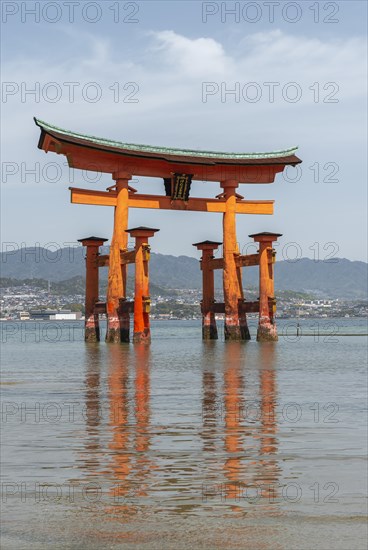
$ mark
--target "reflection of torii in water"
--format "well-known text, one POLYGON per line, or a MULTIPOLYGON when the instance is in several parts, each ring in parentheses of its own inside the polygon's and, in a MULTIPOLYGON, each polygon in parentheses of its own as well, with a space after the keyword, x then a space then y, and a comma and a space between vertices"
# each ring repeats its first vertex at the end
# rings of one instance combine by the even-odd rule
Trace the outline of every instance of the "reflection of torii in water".
MULTIPOLYGON (((245 383, 244 379, 249 368, 247 361, 248 350, 242 345, 231 343, 223 347, 223 372, 224 386, 223 409, 221 406, 221 416, 224 422, 224 430, 222 434, 214 402, 219 391, 216 387, 215 374, 207 370, 210 363, 205 362, 203 373, 203 425, 202 436, 204 445, 203 450, 208 453, 216 452, 216 457, 221 456, 221 450, 217 450, 214 442, 223 436, 225 456, 223 464, 224 483, 222 483, 218 472, 215 487, 213 482, 206 486, 208 491, 205 497, 214 497, 228 504, 231 510, 237 512, 244 512, 252 501, 256 503, 262 498, 265 504, 271 503, 276 496, 276 485, 279 475, 279 469, 276 456, 277 451, 276 424, 275 414, 276 394, 274 363, 275 346, 271 343, 262 344, 258 353, 257 362, 259 375, 260 407, 257 423, 250 426, 244 399, 245 383), (253 450, 259 453, 255 461, 251 456, 246 456, 245 437, 253 438, 253 450)), ((248 443, 247 448, 252 449, 248 443)))
MULTIPOLYGON (((149 457, 150 441, 149 427, 150 419, 150 350, 145 346, 139 346, 133 354, 129 346, 106 346, 107 359, 98 345, 88 345, 86 349, 85 364, 85 400, 84 415, 86 427, 86 441, 82 456, 84 473, 83 480, 88 485, 80 485, 84 492, 87 488, 87 501, 104 504, 105 521, 119 521, 123 518, 124 524, 142 508, 142 498, 147 496, 146 479, 153 468, 149 457), (101 382, 101 372, 107 362, 108 367, 107 372, 107 419, 103 413, 105 412, 101 382)), ((114 539, 128 541, 129 534, 117 530, 114 534, 114 539)), ((96 530, 95 536, 105 542, 105 534, 96 530)), ((136 532, 132 536, 135 542, 138 536, 136 532)))
POLYGON ((100 391, 100 371, 101 367, 100 363, 101 349, 97 346, 93 345, 92 347, 86 347, 85 352, 85 402, 84 413, 85 427, 87 435, 83 455, 84 467, 93 478, 94 478, 100 466, 100 454, 101 450, 100 435, 101 414, 100 391))
POLYGON ((115 504, 119 504, 119 512, 134 512, 134 501, 136 497, 146 496, 146 491, 143 484, 147 474, 151 469, 148 454, 150 443, 149 429, 150 415, 150 386, 149 369, 150 353, 149 348, 142 346, 137 349, 134 354, 135 362, 134 395, 130 396, 129 378, 131 363, 129 359, 129 348, 108 347, 110 356, 109 389, 110 423, 112 438, 110 445, 111 453, 111 470, 113 474, 113 487, 111 493, 114 498, 115 504), (132 408, 134 408, 135 423, 134 428, 130 428, 132 408))
POLYGON ((150 435, 149 431, 150 419, 150 350, 146 347, 140 346, 136 351, 135 395, 135 412, 136 424, 135 433, 136 437, 135 442, 135 450, 137 458, 136 465, 136 477, 139 484, 136 492, 137 496, 146 496, 147 492, 143 484, 146 475, 150 473, 151 469, 151 464, 148 455, 150 444, 150 435))
MULTIPOLYGON (((277 451, 275 412, 275 394, 274 347, 273 343, 266 343, 261 345, 258 351, 258 361, 260 381, 260 409, 259 414, 261 426, 257 428, 253 437, 257 439, 257 431, 260 437, 259 458, 254 465, 255 472, 251 480, 242 480, 242 474, 247 468, 243 460, 244 433, 249 425, 246 409, 244 409, 244 375, 246 362, 240 355, 240 351, 245 348, 236 344, 226 347, 226 354, 227 358, 224 376, 225 434, 225 449, 231 455, 229 459, 225 461, 224 468, 225 475, 230 482, 229 489, 226 494, 230 501, 240 496, 257 502, 258 496, 265 497, 275 496, 275 485, 278 479, 278 470, 277 461, 272 457, 277 451), (254 491, 249 491, 247 498, 246 488, 254 486, 254 491)), ((240 510, 235 505, 234 510, 240 510)))
POLYGON ((244 509, 232 503, 238 502, 241 495, 242 480, 241 482, 242 460, 245 433, 242 424, 241 413, 244 409, 244 380, 243 371, 244 363, 241 359, 240 354, 241 349, 237 343, 232 343, 224 348, 226 360, 224 362, 224 421, 225 425, 224 436, 224 443, 225 451, 228 457, 224 463, 224 473, 227 481, 224 485, 224 489, 221 494, 231 505, 232 511, 241 511, 244 509))
POLYGON ((259 351, 261 405, 261 440, 260 451, 262 468, 260 470, 259 478, 264 481, 265 473, 268 483, 268 487, 264 493, 270 503, 276 498, 277 494, 276 482, 278 481, 280 470, 277 459, 278 443, 276 435, 277 428, 276 413, 276 378, 274 365, 275 351, 275 346, 271 343, 265 343, 260 346, 259 351))

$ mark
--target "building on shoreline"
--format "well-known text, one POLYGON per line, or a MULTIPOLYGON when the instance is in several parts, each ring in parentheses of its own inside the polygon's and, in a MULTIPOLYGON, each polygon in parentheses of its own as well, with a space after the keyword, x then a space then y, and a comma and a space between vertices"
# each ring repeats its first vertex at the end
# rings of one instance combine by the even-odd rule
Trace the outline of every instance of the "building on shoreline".
MULTIPOLYGON (((30 310, 28 320, 75 320, 80 320, 82 316, 82 312, 73 312, 70 310, 59 310, 43 309, 38 310, 30 310)), ((21 312, 22 314, 26 314, 28 312, 21 312)), ((26 318, 20 320, 27 320, 26 318)))

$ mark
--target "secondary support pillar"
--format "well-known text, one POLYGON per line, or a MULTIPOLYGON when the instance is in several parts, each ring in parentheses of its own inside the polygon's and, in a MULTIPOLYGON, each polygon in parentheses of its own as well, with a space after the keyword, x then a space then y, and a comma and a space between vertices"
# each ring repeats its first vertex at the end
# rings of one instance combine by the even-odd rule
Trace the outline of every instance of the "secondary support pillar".
POLYGON ((82 245, 86 247, 86 279, 85 302, 85 342, 96 342, 100 340, 99 318, 97 313, 95 313, 95 305, 99 298, 99 275, 97 259, 99 255, 99 247, 101 246, 108 240, 92 236, 92 237, 77 240, 82 243, 82 245))
POLYGON ((249 235, 249 236, 259 243, 259 323, 257 333, 257 341, 278 341, 277 330, 274 315, 274 306, 275 302, 274 291, 273 260, 272 256, 273 254, 272 243, 283 235, 279 234, 265 232, 249 235))
POLYGON ((149 344, 151 340, 150 327, 150 317, 149 319, 150 307, 149 278, 149 264, 150 248, 148 242, 149 238, 153 236, 160 229, 156 229, 145 227, 139 227, 127 230, 131 237, 135 238, 135 285, 134 308, 134 329, 133 342, 140 343, 149 344))
MULTIPOLYGON (((239 323, 241 335, 243 340, 251 340, 249 329, 247 323, 247 318, 245 310, 241 308, 239 311, 239 323)), ((242 268, 237 266, 237 277, 238 281, 239 295, 240 303, 243 304, 244 302, 244 293, 242 281, 242 268)))
POLYGON ((110 248, 107 299, 106 305, 107 309, 107 325, 106 342, 129 342, 129 322, 130 324, 129 312, 123 307, 126 300, 127 264, 121 265, 120 252, 127 250, 128 238, 126 231, 128 224, 128 184, 130 177, 125 174, 117 173, 112 176, 116 181, 116 190, 117 194, 116 205, 114 215, 114 224, 113 235, 110 248))
POLYGON ((223 283, 225 310, 225 321, 224 326, 225 340, 246 340, 250 339, 245 312, 239 316, 239 301, 243 301, 243 292, 241 286, 241 275, 237 269, 236 262, 236 257, 239 253, 236 234, 236 189, 239 183, 235 180, 225 180, 220 184, 223 189, 226 202, 226 209, 223 216, 223 283))
POLYGON ((201 265, 202 275, 203 294, 201 307, 202 315, 202 336, 203 340, 207 340, 218 339, 218 335, 215 317, 215 314, 212 309, 214 302, 214 270, 209 268, 209 260, 214 258, 214 252, 222 242, 206 241, 192 244, 202 251, 201 265))

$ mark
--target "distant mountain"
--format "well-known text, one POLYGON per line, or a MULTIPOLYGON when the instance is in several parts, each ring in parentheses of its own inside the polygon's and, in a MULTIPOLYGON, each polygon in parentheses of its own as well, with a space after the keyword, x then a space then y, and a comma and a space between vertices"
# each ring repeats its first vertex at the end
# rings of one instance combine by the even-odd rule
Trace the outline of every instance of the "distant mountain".
MULTIPOLYGON (((50 287, 50 294, 53 294, 63 296, 70 296, 74 294, 84 294, 85 288, 85 276, 79 275, 62 281, 53 281, 50 287)), ((34 278, 32 279, 18 279, 6 277, 0 277, 0 288, 11 287, 19 287, 25 285, 44 290, 49 289, 49 281, 45 279, 34 278)), ((161 287, 151 282, 150 287, 150 292, 151 296, 171 296, 177 293, 173 290, 161 287)), ((106 295, 107 279, 100 280, 100 296, 106 295)), ((134 291, 134 280, 130 278, 127 285, 127 290, 128 294, 132 294, 134 291)))
MULTIPOLYGON (((276 289, 300 291, 333 298, 350 299, 363 299, 367 297, 368 263, 337 258, 327 261, 316 261, 306 258, 294 262, 282 261, 275 264, 275 277, 276 289)), ((58 282, 85 275, 84 254, 84 248, 64 248, 53 252, 43 248, 25 248, 15 251, 4 252, 0 254, 0 276, 18 279, 27 279, 38 278, 58 282)), ((150 265, 151 279, 152 283, 161 287, 176 289, 185 288, 201 288, 202 276, 197 259, 186 256, 175 256, 152 253, 150 265)), ((243 269, 243 279, 245 287, 256 287, 258 283, 258 271, 256 267, 243 269)), ((215 284, 217 288, 221 288, 221 273, 217 271, 215 277, 215 284)), ((107 279, 107 268, 102 268, 101 273, 101 280, 107 279)), ((105 248, 102 252, 106 253, 109 249, 105 248)), ((130 274, 134 268, 130 265, 130 274)))
POLYGON ((360 261, 352 261, 342 258, 324 261, 316 261, 304 258, 300 260, 292 263, 285 261, 276 263, 275 268, 275 272, 276 284, 279 289, 284 290, 288 289, 319 294, 334 298, 349 299, 367 299, 368 293, 368 264, 360 261))

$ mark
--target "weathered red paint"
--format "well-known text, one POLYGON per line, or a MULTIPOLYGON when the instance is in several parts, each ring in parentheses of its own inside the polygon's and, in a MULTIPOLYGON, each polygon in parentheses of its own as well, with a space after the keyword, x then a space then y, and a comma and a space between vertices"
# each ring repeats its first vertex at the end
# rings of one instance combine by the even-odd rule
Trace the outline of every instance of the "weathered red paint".
POLYGON ((221 187, 223 188, 226 202, 226 209, 223 215, 223 282, 225 309, 225 316, 224 331, 226 340, 246 340, 250 338, 245 312, 239 316, 239 300, 243 300, 243 294, 240 270, 237 267, 237 256, 239 256, 239 252, 236 234, 236 189, 238 186, 238 181, 234 180, 221 181, 221 187))
POLYGON ((203 292, 201 308, 202 314, 202 338, 205 340, 209 340, 218 339, 217 324, 216 326, 215 314, 213 310, 214 298, 214 270, 210 268, 209 264, 214 257, 214 252, 221 243, 207 241, 193 244, 197 247, 197 249, 202 251, 201 265, 202 275, 202 280, 203 292))
POLYGON ((127 264, 121 265, 120 252, 126 250, 128 241, 126 230, 128 225, 128 183, 131 176, 117 172, 114 176, 116 183, 117 200, 114 215, 114 229, 110 249, 107 300, 106 304, 107 310, 107 325, 106 342, 129 342, 129 325, 130 327, 129 313, 122 310, 121 306, 126 297, 127 264))
POLYGON ((95 311, 95 305, 99 298, 99 278, 98 265, 99 247, 102 246, 107 239, 92 237, 79 240, 86 249, 86 280, 85 303, 85 341, 90 342, 95 342, 100 340, 99 318, 97 313, 95 311))
POLYGON ((138 343, 149 344, 151 340, 149 310, 150 305, 149 284, 149 249, 148 240, 159 230, 143 227, 127 230, 131 237, 135 238, 135 285, 134 308, 134 327, 133 342, 138 343))
POLYGON ((250 235, 255 241, 259 243, 259 309, 259 323, 257 333, 257 341, 274 341, 278 340, 277 330, 272 309, 270 314, 269 299, 274 299, 273 272, 273 264, 269 262, 269 256, 272 251, 272 244, 276 239, 282 235, 267 232, 250 235))

